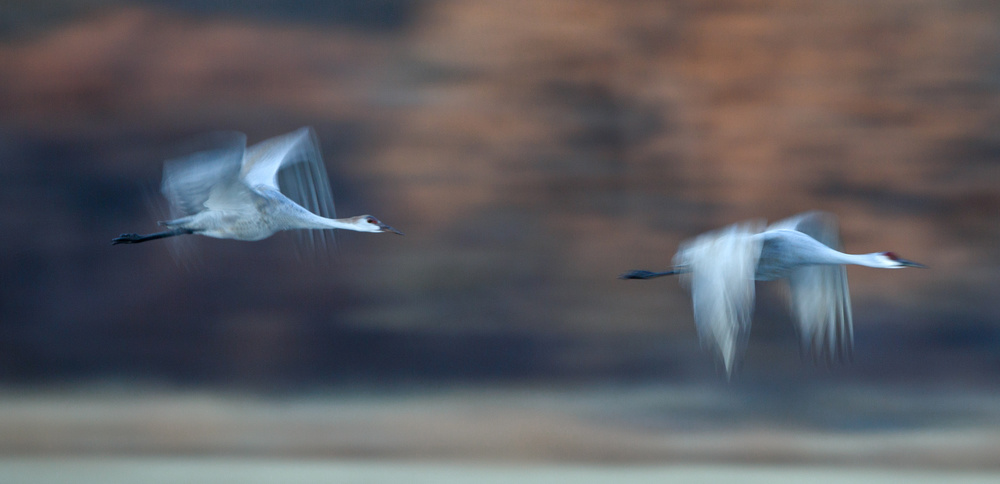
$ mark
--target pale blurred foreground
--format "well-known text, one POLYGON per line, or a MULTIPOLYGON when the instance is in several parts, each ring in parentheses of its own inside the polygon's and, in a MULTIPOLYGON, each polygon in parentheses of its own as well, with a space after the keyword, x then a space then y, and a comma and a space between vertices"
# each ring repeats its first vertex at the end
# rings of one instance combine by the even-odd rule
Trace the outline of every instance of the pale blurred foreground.
POLYGON ((616 386, 576 388, 498 388, 435 389, 272 396, 218 393, 100 390, 5 392, 0 401, 0 482, 218 482, 223 477, 234 482, 467 482, 505 482, 511 478, 523 482, 649 482, 671 477, 727 480, 739 474, 747 482, 788 482, 806 478, 811 482, 935 482, 947 474, 949 482, 998 482, 1000 463, 1000 397, 994 394, 934 395, 906 389, 885 390, 872 387, 810 387, 779 396, 740 385, 671 386, 616 386))
POLYGON ((844 483, 859 484, 882 483, 916 484, 945 482, 958 484, 995 483, 998 476, 985 473, 948 473, 905 470, 857 469, 843 470, 829 467, 665 466, 529 465, 418 463, 407 461, 314 461, 223 458, 213 459, 189 458, 107 458, 79 459, 58 459, 0 460, 0 477, 14 482, 35 484, 143 482, 149 484, 184 482, 190 484, 230 482, 249 484, 278 482, 287 484, 320 482, 441 484, 474 482, 484 484, 517 482, 523 484, 546 483, 565 483, 582 484, 617 482, 640 483, 685 482, 738 482, 746 484, 825 483, 844 483))

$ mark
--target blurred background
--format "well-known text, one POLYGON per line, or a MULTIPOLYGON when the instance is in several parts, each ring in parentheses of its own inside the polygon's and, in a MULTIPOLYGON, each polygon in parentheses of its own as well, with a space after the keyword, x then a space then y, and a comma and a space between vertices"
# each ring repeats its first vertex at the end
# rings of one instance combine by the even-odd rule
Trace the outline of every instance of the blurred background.
POLYGON ((339 1, 44 0, 3 3, 0 10, 0 448, 4 456, 93 455, 199 455, 613 463, 774 463, 996 469, 1000 457, 1000 4, 975 1, 584 1, 343 0, 339 1), (682 239, 746 218, 778 219, 813 208, 837 213, 847 252, 895 251, 932 269, 897 271, 849 268, 857 340, 854 363, 830 368, 801 361, 780 283, 761 283, 745 367, 729 383, 698 344, 687 293, 674 280, 620 281, 623 270, 665 268, 682 239), (308 125, 316 127, 340 216, 373 214, 407 236, 338 233, 337 253, 329 263, 302 262, 288 233, 255 243, 201 238, 112 247, 109 239, 123 232, 152 232, 167 210, 158 189, 162 165, 193 137, 213 130, 243 130, 252 143, 308 125))

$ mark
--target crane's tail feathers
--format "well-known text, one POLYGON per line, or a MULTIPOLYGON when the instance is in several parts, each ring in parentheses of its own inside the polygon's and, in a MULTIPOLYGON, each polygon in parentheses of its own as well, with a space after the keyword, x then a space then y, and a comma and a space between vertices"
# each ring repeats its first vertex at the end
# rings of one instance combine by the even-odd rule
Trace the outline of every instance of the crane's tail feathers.
POLYGON ((682 271, 672 269, 664 272, 654 272, 642 270, 635 270, 624 273, 619 276, 619 279, 650 279, 665 276, 680 274, 682 271))

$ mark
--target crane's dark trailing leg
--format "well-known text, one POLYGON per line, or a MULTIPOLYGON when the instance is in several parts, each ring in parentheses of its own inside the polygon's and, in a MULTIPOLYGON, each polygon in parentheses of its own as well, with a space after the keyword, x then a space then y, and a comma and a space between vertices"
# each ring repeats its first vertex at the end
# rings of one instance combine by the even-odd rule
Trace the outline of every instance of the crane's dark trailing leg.
POLYGON ((675 270, 671 270, 663 272, 655 272, 640 270, 634 270, 620 275, 619 279, 648 279, 665 276, 680 274, 683 271, 675 270))
POLYGON ((112 245, 123 244, 133 244, 158 239, 180 235, 193 234, 194 230, 177 228, 173 230, 145 235, 142 235, 134 233, 122 234, 112 240, 112 245))

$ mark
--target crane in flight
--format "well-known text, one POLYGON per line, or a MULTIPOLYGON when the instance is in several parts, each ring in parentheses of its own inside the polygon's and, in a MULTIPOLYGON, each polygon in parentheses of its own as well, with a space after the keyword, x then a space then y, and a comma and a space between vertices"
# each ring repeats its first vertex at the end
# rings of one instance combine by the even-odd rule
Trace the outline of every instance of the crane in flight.
MULTIPOLYGON (((243 133, 231 132, 216 135, 220 147, 165 162, 161 191, 170 202, 175 219, 158 222, 170 230, 144 235, 130 233, 114 238, 112 244, 133 244, 186 234, 198 234, 210 237, 254 241, 266 238, 279 231, 297 229, 342 229, 363 232, 391 232, 404 235, 369 214, 339 219, 335 218, 332 194, 314 131, 307 126, 292 132, 246 147, 246 137, 243 133)), ((327 242, 326 230, 310 230, 305 242, 311 244, 327 242)))
POLYGON ((926 267, 920 264, 900 258, 891 251, 856 255, 841 252, 836 217, 828 213, 814 211, 800 214, 764 227, 763 221, 744 222, 703 234, 681 244, 673 260, 673 267, 665 272, 631 271, 618 276, 623 279, 647 279, 678 274, 684 284, 690 287, 696 326, 702 343, 722 362, 728 377, 742 356, 748 340, 754 299, 754 282, 787 278, 790 289, 790 305, 803 351, 817 360, 843 360, 849 357, 853 346, 852 313, 845 266, 850 264, 881 268, 926 267))

